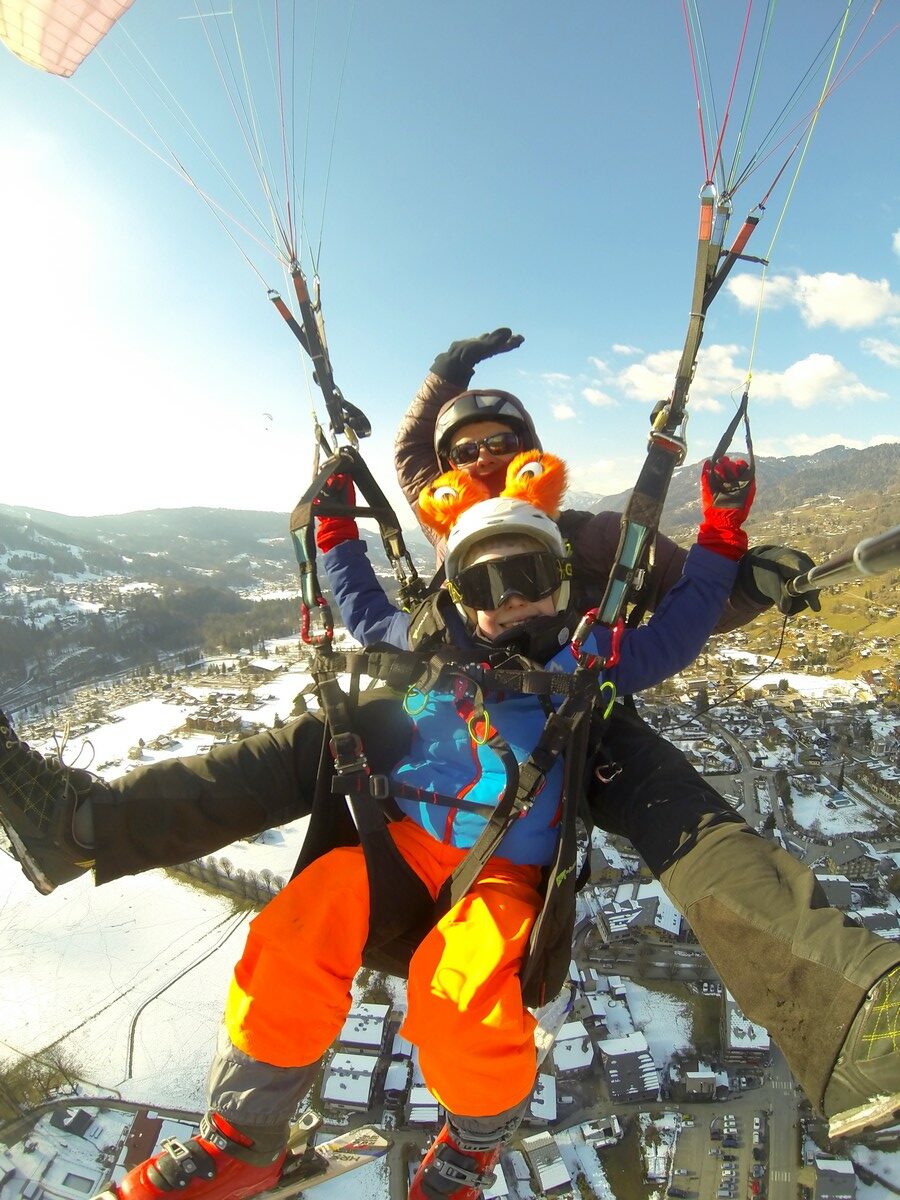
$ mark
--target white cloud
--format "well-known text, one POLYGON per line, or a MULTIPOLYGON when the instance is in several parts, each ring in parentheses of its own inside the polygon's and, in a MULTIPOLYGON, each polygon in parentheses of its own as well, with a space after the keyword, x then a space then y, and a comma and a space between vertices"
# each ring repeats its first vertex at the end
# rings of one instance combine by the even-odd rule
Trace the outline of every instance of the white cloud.
POLYGON ((900 344, 883 339, 866 338, 861 341, 861 348, 867 353, 877 358, 888 366, 900 367, 900 344))
POLYGON ((567 385, 572 382, 572 377, 568 374, 556 372, 547 372, 540 375, 541 381, 550 386, 556 386, 567 385))
POLYGON ((589 356, 588 361, 597 373, 604 375, 608 373, 608 367, 605 361, 594 356, 589 356))
POLYGON ((577 415, 575 410, 567 403, 562 402, 552 405, 551 410, 554 419, 562 421, 574 419, 577 415))
POLYGON ((827 272, 818 275, 801 275, 797 281, 798 303, 803 320, 810 328, 832 323, 842 329, 863 328, 900 314, 900 296, 893 293, 887 280, 867 280, 853 273, 842 274, 827 272))
POLYGON ((642 352, 639 347, 618 343, 611 347, 612 351, 617 355, 630 357, 638 355, 642 352))
POLYGON ((892 239, 892 243, 893 249, 896 254, 900 255, 900 230, 896 230, 894 234, 892 239))
MULTIPOLYGON (((766 280, 762 295, 762 307, 766 309, 780 308, 789 303, 796 306, 805 324, 812 329, 829 324, 845 330, 864 328, 900 317, 900 295, 893 293, 887 279, 870 280, 853 273, 824 272, 817 275, 806 274, 773 276, 766 280)), ((759 302, 759 280, 750 275, 742 274, 728 281, 729 291, 742 307, 755 309, 759 302)))
POLYGON ((783 400, 797 408, 808 408, 824 403, 848 404, 861 400, 880 400, 886 398, 885 394, 868 387, 830 354, 812 354, 796 362, 780 373, 761 371, 753 374, 751 393, 755 399, 773 401, 783 400))
POLYGON ((592 406, 599 407, 612 407, 618 405, 618 401, 613 397, 595 387, 584 387, 581 394, 592 406))
MULTIPOLYGON (((773 275, 766 277, 762 292, 762 308, 767 309, 774 309, 783 307, 795 299, 795 279, 786 275, 773 275)), ((726 282, 726 287, 741 307, 754 310, 760 305, 760 276, 744 272, 729 278, 726 282)))
MULTIPOLYGON (((690 390, 690 404, 692 411, 721 412, 724 401, 741 393, 746 373, 742 348, 733 344, 713 344, 703 348, 698 356, 697 369, 690 390)), ((666 398, 671 393, 682 351, 666 350, 647 355, 642 362, 630 365, 619 373, 617 381, 627 396, 649 405, 666 398)))

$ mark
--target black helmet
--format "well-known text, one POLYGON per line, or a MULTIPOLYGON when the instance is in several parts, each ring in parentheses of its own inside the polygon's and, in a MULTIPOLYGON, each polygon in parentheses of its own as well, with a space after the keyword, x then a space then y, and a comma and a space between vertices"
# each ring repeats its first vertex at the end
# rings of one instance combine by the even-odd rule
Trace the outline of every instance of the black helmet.
POLYGON ((511 393, 497 390, 469 390, 461 393, 443 406, 438 414, 435 427, 435 451, 441 469, 446 470, 450 465, 447 455, 451 440, 458 429, 468 424, 483 420, 494 420, 507 425, 520 436, 523 450, 540 450, 541 446, 532 419, 520 400, 511 393))

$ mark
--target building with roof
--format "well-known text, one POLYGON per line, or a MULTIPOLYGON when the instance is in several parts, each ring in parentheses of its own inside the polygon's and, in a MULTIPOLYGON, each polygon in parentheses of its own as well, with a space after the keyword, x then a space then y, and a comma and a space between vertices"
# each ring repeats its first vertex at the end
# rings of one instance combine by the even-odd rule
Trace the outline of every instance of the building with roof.
POLYGON ((382 1051, 387 1041, 389 1005, 379 1004, 357 1003, 351 1009, 339 1034, 338 1043, 347 1048, 377 1055, 382 1051))
POLYGON ((814 1200, 855 1200, 856 1192, 856 1178, 853 1163, 846 1159, 826 1159, 817 1157, 814 1161, 815 1171, 815 1181, 814 1200))
POLYGON ((586 1144, 592 1145, 597 1149, 613 1145, 620 1141, 623 1135, 623 1131, 618 1117, 614 1114, 610 1114, 595 1120, 583 1123, 580 1128, 586 1144))
POLYGON ((424 1084, 414 1084, 410 1090, 407 1111, 406 1124, 410 1126, 428 1126, 437 1127, 441 1122, 440 1107, 436 1099, 424 1084))
POLYGON ((749 1020, 740 1010, 730 992, 726 988, 723 998, 723 1007, 721 1023, 721 1036, 722 1056, 724 1063, 752 1067, 768 1066, 771 1056, 771 1045, 768 1031, 763 1027, 749 1020))
POLYGON ((371 1108, 375 1075, 378 1065, 378 1058, 370 1055, 337 1052, 333 1055, 324 1072, 320 1095, 324 1105, 339 1109, 361 1111, 371 1108))
POLYGON ((585 1070, 592 1065, 595 1055, 594 1047, 583 1021, 571 1021, 563 1024, 558 1033, 552 1049, 553 1061, 557 1072, 562 1073, 585 1070))
POLYGON ((572 1187, 572 1180, 563 1160, 556 1142, 552 1135, 545 1131, 522 1139, 521 1145, 529 1166, 536 1191, 542 1195, 555 1195, 572 1187))
POLYGON ((539 1073, 531 1098, 529 1108, 524 1117, 524 1123, 533 1126, 546 1126, 555 1122, 558 1115, 558 1103, 556 1077, 551 1074, 539 1073))
POLYGON ((633 1032, 628 1035, 607 1039, 597 1044, 607 1079, 611 1100, 647 1101, 658 1100, 660 1093, 660 1079, 658 1070, 652 1059, 646 1037, 642 1032, 633 1032))

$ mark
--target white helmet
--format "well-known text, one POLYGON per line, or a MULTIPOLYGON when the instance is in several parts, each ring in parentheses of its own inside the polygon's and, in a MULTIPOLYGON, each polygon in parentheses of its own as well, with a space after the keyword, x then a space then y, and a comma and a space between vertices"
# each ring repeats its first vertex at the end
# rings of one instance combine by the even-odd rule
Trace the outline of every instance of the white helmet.
MULTIPOLYGON (((445 562, 446 579, 452 580, 459 574, 469 550, 479 542, 496 537, 526 537, 536 540, 560 560, 567 560, 567 547, 557 524, 546 512, 522 500, 503 496, 477 502, 462 513, 448 534, 445 562)), ((561 581, 556 600, 556 612, 562 612, 568 607, 570 588, 568 577, 570 570, 561 563, 561 581)))

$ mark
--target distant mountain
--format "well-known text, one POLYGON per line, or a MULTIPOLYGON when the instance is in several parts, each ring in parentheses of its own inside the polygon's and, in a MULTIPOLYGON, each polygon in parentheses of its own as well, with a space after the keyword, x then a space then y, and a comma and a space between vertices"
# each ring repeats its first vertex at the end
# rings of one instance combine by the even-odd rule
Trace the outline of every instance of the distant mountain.
MULTIPOLYGON (((116 574, 127 579, 185 581, 214 576, 218 585, 238 587, 293 578, 296 568, 288 534, 288 514, 214 508, 159 509, 104 516, 72 516, 39 509, 0 505, 0 584, 5 579, 116 574)), ((866 492, 887 500, 900 494, 900 444, 885 444, 860 450, 836 446, 810 456, 757 459, 758 494, 753 518, 796 509, 820 495, 847 501, 866 492)), ((667 531, 696 524, 699 517, 700 462, 676 470, 663 514, 662 528, 667 531)), ((569 492, 565 506, 593 511, 621 511, 628 499, 628 492, 602 498, 583 492, 569 492)), ((410 551, 426 572, 433 559, 428 541, 417 531, 404 534, 410 551)), ((367 541, 377 545, 377 534, 367 534, 367 541)))
MULTIPOLYGON (((830 447, 813 455, 778 458, 758 457, 756 461, 758 490, 754 508, 754 518, 782 510, 791 511, 818 496, 836 497, 844 501, 862 493, 879 493, 885 497, 894 494, 900 497, 900 443, 888 443, 859 450, 841 446, 830 447)), ((700 515, 699 495, 702 461, 680 467, 674 474, 663 512, 662 530, 668 532, 683 526, 696 524, 700 515)), ((606 510, 621 511, 628 499, 628 491, 580 505, 567 498, 567 507, 585 507, 594 512, 606 510)), ((895 520, 900 518, 899 505, 895 520)))

